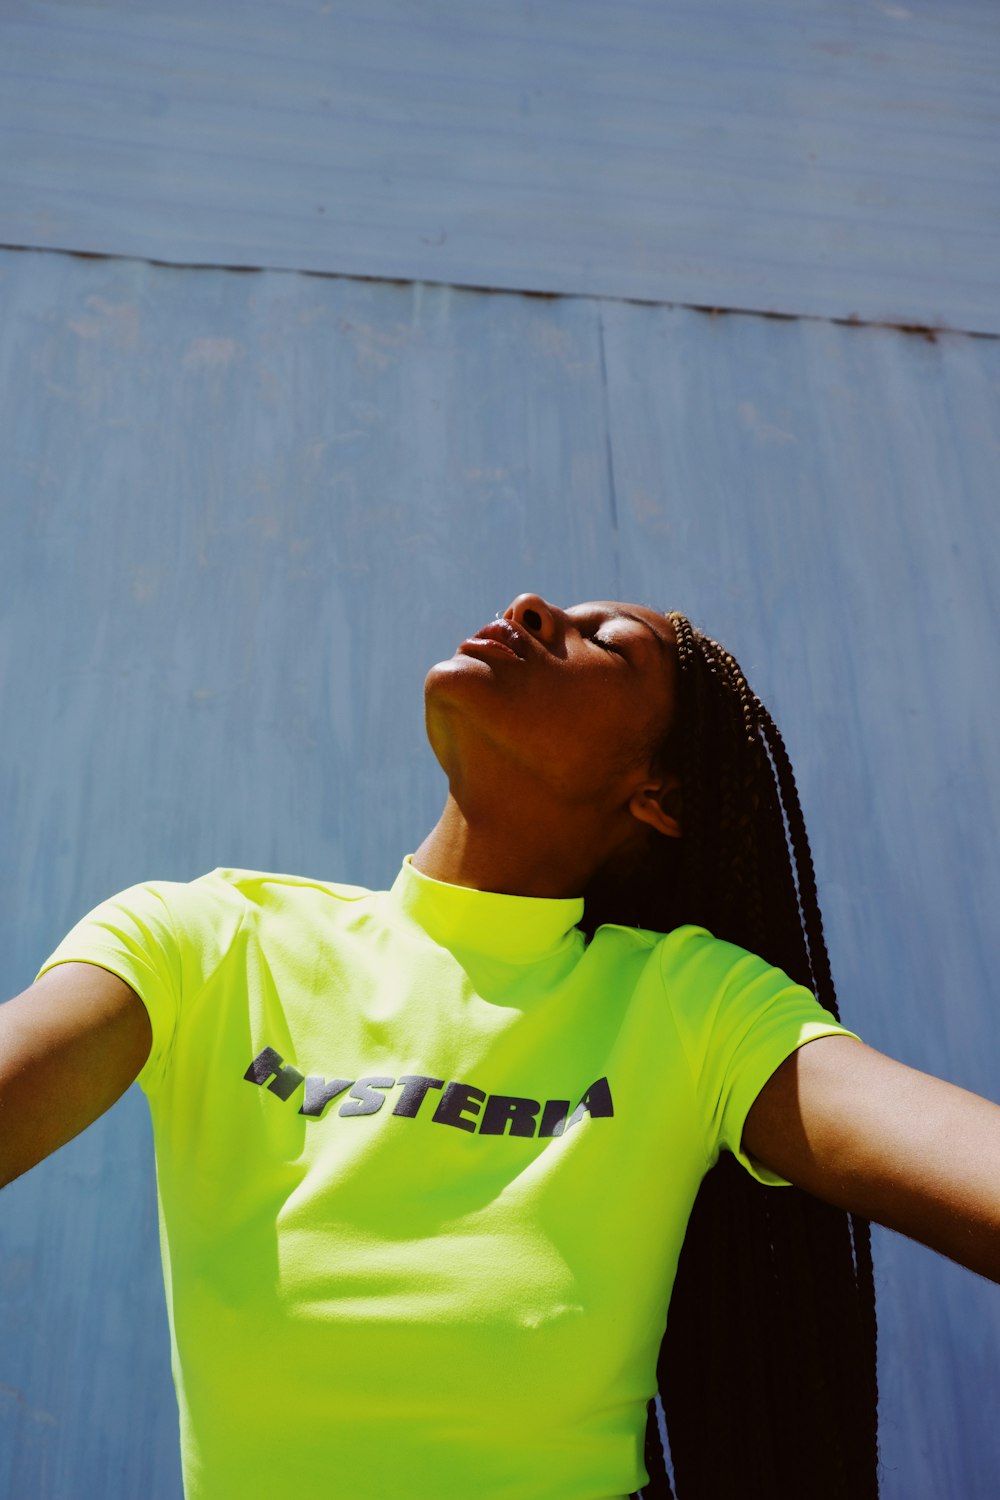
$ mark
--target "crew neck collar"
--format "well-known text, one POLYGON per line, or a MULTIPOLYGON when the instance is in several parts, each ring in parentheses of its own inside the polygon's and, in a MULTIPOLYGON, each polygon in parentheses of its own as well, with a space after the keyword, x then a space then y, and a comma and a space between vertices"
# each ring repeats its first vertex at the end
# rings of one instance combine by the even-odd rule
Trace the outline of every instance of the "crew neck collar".
POLYGON ((437 942, 450 949, 460 949, 513 963, 530 962, 551 954, 573 934, 584 912, 584 897, 538 898, 485 891, 438 881, 415 869, 408 853, 389 893, 393 903, 421 926, 437 942))

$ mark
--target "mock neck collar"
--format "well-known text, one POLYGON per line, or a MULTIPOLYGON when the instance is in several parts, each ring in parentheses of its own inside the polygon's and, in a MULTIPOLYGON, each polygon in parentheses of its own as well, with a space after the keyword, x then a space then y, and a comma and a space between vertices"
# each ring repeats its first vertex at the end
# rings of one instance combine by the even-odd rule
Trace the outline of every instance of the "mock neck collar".
POLYGON ((495 893, 438 881, 413 868, 411 854, 406 856, 390 892, 390 900, 444 947, 463 950, 512 963, 531 962, 551 954, 572 937, 584 911, 584 897, 541 898, 495 893))

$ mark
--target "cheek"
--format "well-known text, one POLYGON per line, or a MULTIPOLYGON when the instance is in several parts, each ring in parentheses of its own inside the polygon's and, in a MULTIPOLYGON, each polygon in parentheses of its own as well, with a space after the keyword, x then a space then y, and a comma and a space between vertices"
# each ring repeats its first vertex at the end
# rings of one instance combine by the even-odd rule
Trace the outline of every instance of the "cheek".
POLYGON ((627 771, 633 768, 644 746, 640 728, 629 715, 629 706, 620 703, 610 694, 587 705, 585 711, 563 721, 549 743, 549 762, 564 792, 581 798, 592 797, 613 789, 627 771))
POLYGON ((540 674, 522 683, 514 675, 485 684, 480 702, 481 724, 495 744, 503 745, 513 762, 541 778, 560 797, 574 802, 614 795, 623 775, 634 768, 654 737, 661 708, 659 693, 651 706, 647 686, 609 664, 601 670, 567 674, 564 668, 551 674, 540 674))

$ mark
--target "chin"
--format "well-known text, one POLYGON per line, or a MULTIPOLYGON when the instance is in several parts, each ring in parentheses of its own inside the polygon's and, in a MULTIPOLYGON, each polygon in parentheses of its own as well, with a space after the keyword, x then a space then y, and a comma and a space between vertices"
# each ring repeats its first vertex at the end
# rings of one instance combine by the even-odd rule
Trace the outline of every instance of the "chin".
POLYGON ((436 740, 438 732, 449 738, 454 735, 471 733, 476 736, 489 730, 502 706, 505 695, 498 697, 496 676, 487 662, 457 652, 453 657, 437 663, 427 672, 424 683, 425 720, 429 739, 440 761, 436 740))
POLYGON ((488 665, 476 657, 457 652, 452 657, 438 662, 427 672, 424 685, 425 695, 467 680, 485 679, 493 675, 488 665))

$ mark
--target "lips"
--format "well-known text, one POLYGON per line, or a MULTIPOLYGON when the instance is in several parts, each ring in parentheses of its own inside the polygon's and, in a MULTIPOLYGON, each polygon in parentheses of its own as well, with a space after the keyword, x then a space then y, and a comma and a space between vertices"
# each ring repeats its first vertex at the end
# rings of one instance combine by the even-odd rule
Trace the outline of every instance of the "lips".
POLYGON ((502 648, 519 659, 523 659, 525 655, 525 642, 521 631, 507 620, 495 620, 488 623, 472 637, 461 644, 465 646, 479 644, 488 642, 502 648))

